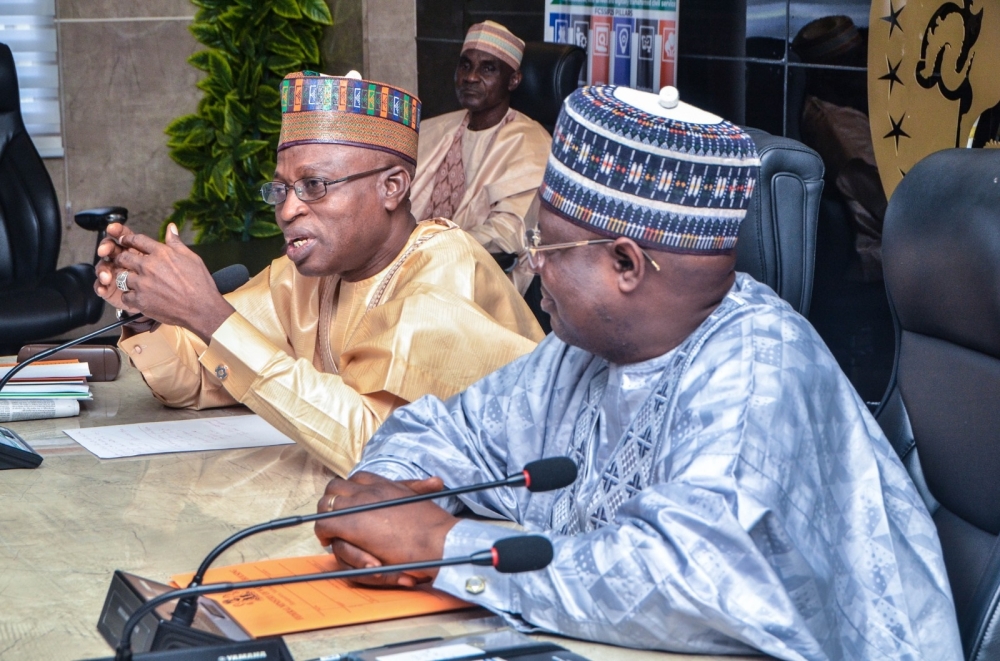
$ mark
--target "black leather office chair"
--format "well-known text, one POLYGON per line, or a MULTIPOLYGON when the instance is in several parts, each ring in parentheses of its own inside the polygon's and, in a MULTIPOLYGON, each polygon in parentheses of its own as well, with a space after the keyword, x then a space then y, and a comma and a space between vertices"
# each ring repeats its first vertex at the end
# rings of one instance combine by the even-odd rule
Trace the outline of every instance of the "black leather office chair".
POLYGON ((938 530, 954 598, 967 659, 981 661, 1000 659, 1000 632, 997 621, 1000 598, 1000 380, 1000 183, 1000 150, 952 149, 930 155, 911 169, 893 193, 885 219, 882 250, 886 286, 896 328, 896 353, 892 378, 876 417, 925 498, 938 530))
MULTIPOLYGON (((61 238, 61 214, 55 190, 43 162, 25 130, 20 110, 19 89, 12 54, 8 46, 0 42, 0 353, 12 353, 25 343, 62 333, 83 325, 97 322, 102 315, 103 301, 93 292, 94 270, 92 264, 77 264, 56 270, 61 238)), ((128 211, 119 206, 82 212, 76 215, 76 221, 81 227, 98 232, 99 243, 108 222, 125 222, 128 211)))
POLYGON ((773 135, 757 129, 747 129, 755 143, 761 160, 760 177, 738 237, 736 269, 749 274, 757 280, 769 286, 803 316, 808 316, 812 295, 819 207, 823 186, 824 163, 817 153, 796 140, 773 135))
POLYGON ((576 45, 542 42, 526 42, 521 64, 522 82, 511 96, 511 107, 543 125, 551 135, 564 99, 578 87, 580 72, 586 59, 586 52, 576 45))

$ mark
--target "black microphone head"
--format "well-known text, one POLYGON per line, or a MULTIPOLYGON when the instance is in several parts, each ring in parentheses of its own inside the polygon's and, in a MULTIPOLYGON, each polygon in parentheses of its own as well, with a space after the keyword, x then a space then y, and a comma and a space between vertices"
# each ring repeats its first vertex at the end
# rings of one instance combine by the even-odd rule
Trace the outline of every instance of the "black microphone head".
POLYGON ((552 457, 531 462, 526 464, 523 471, 526 477, 525 486, 532 492, 544 492, 563 488, 573 483, 577 477, 578 471, 576 464, 568 457, 552 457))
POLYGON ((247 282, 250 278, 248 270, 243 264, 234 264, 218 270, 211 275, 220 293, 225 294, 232 292, 247 282))
POLYGON ((493 549, 494 568, 501 573, 515 573, 540 570, 548 566, 553 557, 553 548, 551 543, 546 537, 539 535, 525 535, 500 539, 494 544, 493 549))

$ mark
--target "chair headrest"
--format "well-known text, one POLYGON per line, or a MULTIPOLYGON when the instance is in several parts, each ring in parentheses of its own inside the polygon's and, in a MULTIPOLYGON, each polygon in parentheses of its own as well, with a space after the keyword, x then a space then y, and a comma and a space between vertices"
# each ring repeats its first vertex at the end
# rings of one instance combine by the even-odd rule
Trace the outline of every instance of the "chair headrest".
POLYGON ((952 149, 934 153, 914 166, 895 189, 887 209, 883 234, 883 260, 886 285, 898 325, 896 359, 893 379, 904 401, 928 489, 939 504, 966 522, 993 535, 1000 534, 1000 446, 996 442, 996 431, 1000 426, 1000 410, 995 399, 1000 382, 1000 149, 952 149))
POLYGON ((11 50, 6 44, 0 43, 0 113, 20 111, 19 91, 16 71, 11 50))
POLYGON ((522 82, 511 96, 511 106, 551 130, 556 121, 564 99, 578 86, 580 71, 586 58, 586 51, 574 45, 543 42, 527 42, 521 64, 522 82))
POLYGON ((1000 358, 1000 149, 949 149, 929 155, 910 170, 894 192, 886 213, 883 236, 883 257, 886 283, 902 329, 941 339, 1000 358))

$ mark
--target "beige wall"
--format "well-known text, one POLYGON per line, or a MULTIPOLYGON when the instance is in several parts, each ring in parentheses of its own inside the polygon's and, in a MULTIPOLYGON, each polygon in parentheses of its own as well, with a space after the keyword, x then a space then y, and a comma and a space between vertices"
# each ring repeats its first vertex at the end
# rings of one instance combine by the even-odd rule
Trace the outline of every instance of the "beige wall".
POLYGON ((198 47, 187 29, 195 10, 188 0, 57 0, 57 21, 61 82, 64 159, 46 159, 64 211, 64 231, 60 265, 90 260, 93 249, 93 234, 77 228, 71 219, 74 212, 98 206, 119 205, 130 209, 129 225, 138 231, 153 233, 170 211, 174 201, 187 195, 194 177, 169 159, 163 129, 174 117, 195 111, 200 92, 195 86, 199 73, 185 61, 198 47))
POLYGON ((416 0, 363 0, 364 28, 364 60, 366 77, 400 87, 419 96, 417 77, 416 24, 416 0))
MULTIPOLYGON (((63 239, 59 266, 91 260, 95 236, 74 226, 73 213, 98 206, 119 205, 129 209, 129 225, 137 231, 154 235, 175 201, 187 196, 194 177, 169 158, 163 129, 175 117, 194 112, 202 92, 194 86, 201 73, 185 62, 188 56, 201 48, 187 29, 197 9, 187 0, 56 0, 61 81, 64 158, 45 159, 63 209, 63 239)), ((336 23, 327 33, 322 44, 327 73, 342 74, 351 68, 362 68, 364 75, 416 91, 415 0, 328 0, 336 23)))

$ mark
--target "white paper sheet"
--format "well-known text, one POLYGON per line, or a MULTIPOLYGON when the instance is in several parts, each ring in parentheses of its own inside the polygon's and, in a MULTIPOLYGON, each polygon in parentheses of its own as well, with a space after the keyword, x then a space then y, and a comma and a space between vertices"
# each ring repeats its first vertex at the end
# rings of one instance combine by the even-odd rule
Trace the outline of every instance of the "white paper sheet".
POLYGON ((256 415, 242 415, 220 417, 62 430, 71 438, 98 457, 104 459, 152 454, 218 450, 290 444, 294 442, 256 415))

